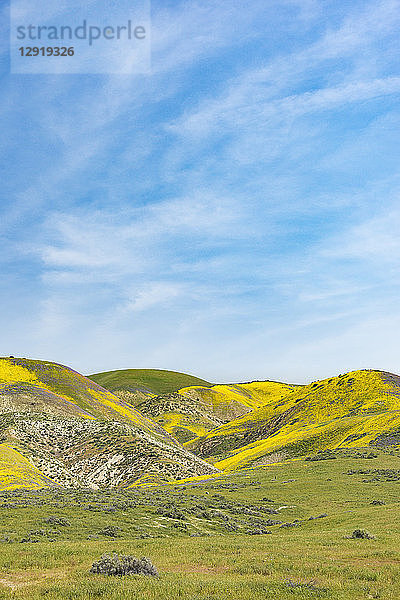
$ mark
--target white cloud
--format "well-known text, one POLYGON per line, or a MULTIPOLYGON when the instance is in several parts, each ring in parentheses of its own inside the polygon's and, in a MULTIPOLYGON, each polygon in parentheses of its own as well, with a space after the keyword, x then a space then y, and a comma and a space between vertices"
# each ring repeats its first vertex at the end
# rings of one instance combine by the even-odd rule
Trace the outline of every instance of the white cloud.
POLYGON ((388 208, 387 212, 368 219, 349 227, 342 235, 336 236, 333 240, 327 241, 326 247, 322 253, 328 257, 333 258, 356 259, 380 265, 389 265, 398 266, 400 259, 400 239, 398 233, 400 230, 400 209, 388 208))
POLYGON ((178 284, 173 284, 162 282, 155 282, 151 283, 147 283, 142 289, 132 292, 131 297, 126 303, 124 307, 124 310, 136 312, 140 312, 156 306, 165 304, 177 298, 182 292, 182 286, 178 284))
POLYGON ((392 34, 400 23, 399 1, 389 0, 378 5, 369 3, 361 10, 356 6, 337 28, 331 27, 316 40, 302 49, 267 60, 265 65, 251 70, 247 68, 237 76, 229 78, 220 94, 204 98, 197 106, 189 106, 178 119, 167 125, 167 132, 175 134, 178 150, 171 149, 171 156, 175 151, 175 170, 179 171, 187 153, 194 155, 195 149, 200 153, 218 138, 224 139, 224 152, 228 159, 239 160, 245 164, 278 158, 281 152, 293 152, 292 148, 301 149, 301 139, 303 135, 305 146, 312 141, 313 129, 321 136, 323 125, 323 120, 317 125, 309 120, 306 126, 302 125, 300 119, 318 112, 340 108, 352 103, 358 103, 400 92, 400 78, 391 76, 385 77, 379 76, 377 68, 371 69, 371 55, 376 57, 375 43, 382 47, 382 37, 392 34), (317 77, 316 89, 294 94, 295 87, 308 77, 317 77), (333 63, 333 59, 347 61, 343 64, 333 63))
POLYGON ((372 285, 359 285, 346 281, 336 279, 333 277, 326 282, 325 286, 322 284, 314 289, 310 286, 299 294, 299 300, 302 302, 307 302, 315 303, 324 302, 332 300, 336 301, 338 297, 344 297, 349 296, 353 297, 356 295, 364 293, 372 288, 372 285))
POLYGON ((228 130, 243 137, 250 131, 258 125, 258 136, 262 130, 272 132, 277 125, 284 127, 285 122, 289 123, 295 118, 321 111, 333 109, 350 103, 361 102, 371 99, 400 92, 400 77, 388 77, 364 81, 358 81, 332 87, 327 87, 312 91, 281 97, 277 99, 259 98, 257 102, 254 101, 254 91, 250 85, 246 95, 246 101, 242 98, 225 98, 217 102, 208 104, 196 112, 184 116, 170 127, 178 135, 202 139, 210 135, 215 135, 228 130))
POLYGON ((254 223, 247 225, 243 223, 247 211, 234 199, 220 198, 207 192, 198 192, 191 197, 178 198, 148 204, 140 208, 123 208, 113 213, 106 211, 94 212, 83 209, 66 214, 61 212, 50 213, 45 221, 44 232, 40 231, 40 240, 25 247, 26 251, 39 255, 47 268, 54 268, 59 272, 62 267, 69 269, 104 269, 106 273, 111 269, 115 269, 119 272, 141 272, 156 264, 161 265, 179 255, 180 245, 184 240, 192 240, 192 244, 211 247, 236 238, 246 238, 255 228, 254 223), (167 247, 171 247, 171 254, 168 253, 167 247))

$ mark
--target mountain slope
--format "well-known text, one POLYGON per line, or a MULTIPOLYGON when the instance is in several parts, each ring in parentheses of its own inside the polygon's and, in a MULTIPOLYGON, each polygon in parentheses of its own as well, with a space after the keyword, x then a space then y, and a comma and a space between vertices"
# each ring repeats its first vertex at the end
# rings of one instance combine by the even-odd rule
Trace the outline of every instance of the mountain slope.
MULTIPOLYGON (((140 413, 132 405, 67 367, 50 362, 4 358, 0 360, 0 438, 3 454, 10 450, 15 462, 20 454, 34 467, 32 472, 26 467, 26 485, 30 485, 35 478, 51 479, 54 485, 91 486, 120 486, 131 485, 145 475, 153 476, 158 480, 168 480, 200 474, 215 473, 216 469, 188 452, 161 427, 140 413)), ((9 480, 3 475, 3 486, 14 486, 11 466, 9 480)), ((16 484, 19 476, 14 478, 16 484)))
POLYGON ((49 479, 25 457, 17 451, 4 444, 0 444, 0 490, 20 488, 22 487, 35 488, 41 488, 54 483, 49 479))
POLYGON ((104 487, 113 486, 127 487, 145 482, 164 482, 233 470, 246 466, 256 466, 284 460, 331 448, 400 446, 400 377, 383 371, 361 370, 300 386, 268 381, 221 385, 190 385, 167 393, 155 394, 160 389, 171 389, 188 376, 179 373, 146 371, 141 377, 156 381, 137 396, 132 372, 108 372, 109 382, 119 383, 118 396, 69 368, 53 363, 20 359, 2 358, 0 362, 0 488, 37 487, 48 485, 104 487), (135 399, 136 407, 126 399, 125 392, 135 399))
POLYGON ((400 443, 400 377, 386 372, 363 370, 349 373, 300 387, 279 401, 273 399, 262 407, 215 429, 189 443, 185 446, 203 458, 212 461, 219 469, 230 470, 247 465, 266 464, 273 461, 302 455, 327 448, 348 447, 359 447, 389 443, 400 443))
POLYGON ((77 416, 91 419, 95 418, 112 419, 135 424, 159 435, 165 435, 162 430, 135 410, 130 404, 118 398, 100 386, 68 367, 51 362, 22 359, 12 359, 2 358, 0 362, 0 409, 3 413, 7 410, 16 412, 20 410, 39 412, 50 409, 51 414, 63 416, 77 416))
POLYGON ((200 401, 208 405, 213 414, 223 421, 227 421, 240 416, 256 408, 263 406, 273 400, 278 401, 294 391, 299 386, 271 381, 254 381, 246 383, 215 385, 209 388, 194 386, 184 388, 179 390, 180 394, 188 398, 200 401))

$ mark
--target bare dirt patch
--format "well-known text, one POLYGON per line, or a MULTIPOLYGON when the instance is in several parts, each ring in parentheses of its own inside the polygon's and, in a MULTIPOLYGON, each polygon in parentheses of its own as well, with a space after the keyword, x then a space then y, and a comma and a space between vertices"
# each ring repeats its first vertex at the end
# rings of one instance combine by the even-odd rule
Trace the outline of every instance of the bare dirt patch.
POLYGON ((53 580, 56 578, 65 578, 68 574, 62 569, 52 569, 52 570, 37 572, 39 571, 24 571, 17 573, 11 573, 0 578, 0 584, 10 589, 14 590, 33 585, 40 584, 48 580, 53 580))

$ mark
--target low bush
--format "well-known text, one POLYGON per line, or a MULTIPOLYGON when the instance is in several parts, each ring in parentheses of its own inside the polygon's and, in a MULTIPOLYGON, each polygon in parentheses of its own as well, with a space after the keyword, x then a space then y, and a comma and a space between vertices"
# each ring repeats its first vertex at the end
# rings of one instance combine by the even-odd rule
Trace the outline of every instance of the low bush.
POLYGON ((367 531, 360 529, 355 529, 350 537, 353 539, 373 539, 374 536, 370 535, 367 531))
POLYGON ((98 531, 98 535, 104 535, 110 537, 118 537, 119 533, 121 530, 119 527, 112 525, 103 528, 102 530, 98 531))
POLYGON ((69 526, 71 525, 69 521, 66 518, 62 517, 58 517, 53 515, 43 520, 45 523, 57 525, 62 526, 69 526))
POLYGON ((305 457, 304 461, 317 461, 328 460, 337 459, 337 456, 331 450, 327 449, 328 450, 323 450, 318 452, 316 455, 310 456, 305 457))
POLYGON ((144 557, 137 559, 128 555, 118 555, 116 552, 111 555, 107 554, 101 556, 101 558, 96 562, 94 562, 90 570, 91 573, 102 574, 110 576, 121 576, 137 574, 152 576, 158 576, 158 571, 148 558, 144 557))
POLYGON ((159 515, 169 518, 173 519, 184 520, 186 515, 174 507, 160 507, 156 510, 156 514, 159 515))

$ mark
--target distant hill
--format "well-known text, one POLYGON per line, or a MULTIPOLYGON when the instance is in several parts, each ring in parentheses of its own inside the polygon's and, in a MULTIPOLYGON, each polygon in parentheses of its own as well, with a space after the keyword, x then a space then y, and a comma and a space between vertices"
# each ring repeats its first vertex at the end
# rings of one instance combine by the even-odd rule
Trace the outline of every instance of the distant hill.
POLYGON ((67 367, 51 362, 9 358, 0 358, 0 489, 52 486, 77 487, 123 487, 152 482, 168 482, 247 467, 260 466, 306 456, 330 449, 347 448, 395 449, 400 447, 400 376, 383 371, 369 370, 354 371, 302 386, 270 381, 214 385, 189 375, 170 371, 134 369, 94 374, 92 380, 67 367))
POLYGON ((181 388, 189 386, 200 386, 209 387, 213 384, 197 377, 183 373, 173 371, 153 369, 126 369, 95 373, 87 377, 104 388, 128 399, 133 405, 141 401, 145 398, 157 395, 175 392, 181 388))
POLYGON ((131 403, 143 414, 160 424, 165 430, 182 443, 203 435, 208 431, 265 404, 273 398, 279 400, 294 390, 296 386, 271 381, 216 385, 204 381, 191 375, 171 371, 130 369, 96 374, 88 376, 94 381, 111 391, 120 398, 131 403))
POLYGON ((15 358, 0 358, 0 488, 18 486, 24 476, 28 487, 34 482, 51 481, 52 485, 83 486, 121 486, 130 485, 145 475, 164 481, 200 474, 213 473, 217 470, 187 451, 161 427, 137 411, 132 405, 90 380, 69 368, 55 363, 15 358), (9 458, 11 467, 8 473, 3 469, 9 458))
POLYGON ((400 377, 386 372, 362 369, 299 387, 280 400, 272 397, 269 402, 243 416, 218 427, 187 443, 186 447, 200 456, 210 461, 221 470, 231 470, 245 466, 266 464, 330 448, 400 445, 400 377))

